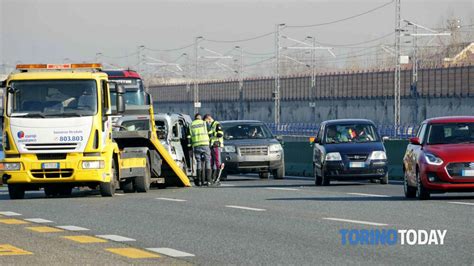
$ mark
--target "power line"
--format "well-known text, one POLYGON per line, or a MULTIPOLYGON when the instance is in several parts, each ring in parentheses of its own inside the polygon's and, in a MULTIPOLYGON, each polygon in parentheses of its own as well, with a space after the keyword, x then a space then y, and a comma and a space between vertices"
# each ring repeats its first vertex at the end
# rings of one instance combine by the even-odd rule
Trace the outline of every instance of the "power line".
POLYGON ((317 41, 318 44, 326 46, 333 46, 342 47, 355 46, 363 44, 365 44, 373 42, 378 41, 391 36, 395 34, 394 32, 390 32, 390 33, 385 34, 374 39, 369 40, 361 42, 356 43, 342 44, 336 44, 320 42, 317 41))
POLYGON ((232 40, 214 40, 205 38, 203 39, 210 42, 225 43, 233 43, 244 42, 254 40, 268 36, 272 35, 276 32, 272 31, 274 32, 270 32, 253 37, 248 38, 244 39, 232 40))
POLYGON ((113 59, 121 59, 129 57, 136 55, 137 55, 138 52, 132 52, 132 53, 121 56, 111 56, 100 53, 102 54, 100 56, 113 59))
POLYGON ((300 28, 315 27, 328 25, 337 23, 348 20, 365 15, 380 9, 393 3, 394 1, 395 0, 391 0, 391 1, 384 4, 371 9, 361 13, 357 14, 344 18, 327 22, 320 23, 307 25, 289 25, 286 27, 291 28, 300 28))
POLYGON ((169 49, 157 49, 145 47, 146 50, 160 52, 168 52, 182 50, 193 46, 195 44, 193 43, 186 45, 181 47, 169 49))

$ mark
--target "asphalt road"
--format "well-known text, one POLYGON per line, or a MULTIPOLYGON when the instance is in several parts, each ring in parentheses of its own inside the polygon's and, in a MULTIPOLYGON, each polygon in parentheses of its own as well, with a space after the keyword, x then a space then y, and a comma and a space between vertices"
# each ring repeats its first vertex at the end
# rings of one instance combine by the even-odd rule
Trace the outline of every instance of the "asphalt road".
MULTIPOLYGON (((307 265, 322 264, 373 264, 414 265, 429 264, 474 265, 474 193, 434 195, 431 201, 406 200, 403 196, 403 186, 398 183, 384 185, 359 182, 333 182, 330 187, 314 187, 314 180, 299 178, 288 178, 284 180, 260 180, 251 176, 232 176, 218 188, 170 188, 143 194, 120 194, 112 198, 102 198, 94 191, 77 191, 71 198, 45 198, 41 191, 28 193, 25 200, 9 200, 7 191, 0 189, 0 212, 14 212, 22 215, 7 218, 40 218, 52 221, 48 226, 73 225, 90 230, 77 232, 83 235, 118 235, 136 240, 121 243, 110 241, 106 244, 124 245, 142 250, 153 248, 162 256, 161 263, 226 264, 301 264, 307 265), (443 245, 342 245, 340 229, 433 229, 448 230, 443 245)), ((36 246, 59 241, 59 247, 64 240, 46 234, 49 238, 41 241, 14 242, 28 236, 17 233, 17 239, 3 238, 0 242, 11 243, 32 251, 36 246)), ((119 256, 101 251, 95 257, 105 256, 109 263, 115 263, 114 258, 120 263, 130 263, 119 256)), ((75 251, 71 250, 56 258, 55 262, 69 262, 75 251)), ((25 227, 25 225, 5 225, 0 223, 0 233, 7 232, 4 227, 12 228, 25 227)), ((138 260, 131 263, 155 263, 152 258, 138 260)), ((76 252, 88 253, 88 249, 76 252)), ((5 257, 0 256, 1 265, 5 257)))

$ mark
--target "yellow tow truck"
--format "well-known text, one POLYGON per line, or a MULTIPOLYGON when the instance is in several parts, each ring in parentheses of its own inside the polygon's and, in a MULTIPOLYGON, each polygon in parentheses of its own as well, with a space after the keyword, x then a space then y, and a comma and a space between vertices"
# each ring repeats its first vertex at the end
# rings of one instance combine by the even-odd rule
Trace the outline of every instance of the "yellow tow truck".
MULTIPOLYGON (((132 184, 141 192, 146 192, 154 180, 162 180, 160 168, 162 160, 173 169, 175 179, 173 183, 179 186, 190 186, 190 181, 160 143, 154 130, 143 132, 129 132, 127 136, 120 136, 121 140, 114 139, 112 132, 112 116, 124 113, 126 106, 124 99, 125 89, 119 84, 113 84, 116 88, 114 106, 111 100, 110 83, 100 64, 29 64, 17 65, 17 69, 1 84, 4 89, 3 138, 5 157, 0 166, 3 183, 8 185, 10 199, 24 199, 25 191, 43 188, 47 196, 70 195, 73 187, 85 186, 99 189, 102 196, 113 196, 116 189, 132 184), (135 140, 142 139, 141 144, 135 140)), ((153 111, 152 103, 146 112, 152 117, 153 111)), ((151 129, 155 128, 153 119, 150 119, 151 129)))

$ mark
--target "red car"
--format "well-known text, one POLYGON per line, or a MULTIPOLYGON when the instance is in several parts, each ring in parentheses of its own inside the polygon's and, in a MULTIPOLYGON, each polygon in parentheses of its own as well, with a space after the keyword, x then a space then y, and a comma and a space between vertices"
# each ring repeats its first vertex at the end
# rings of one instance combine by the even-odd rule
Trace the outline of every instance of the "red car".
POLYGON ((431 193, 457 192, 474 192, 474 116, 461 116, 457 117, 446 117, 434 118, 426 120, 420 125, 416 137, 411 138, 404 157, 404 188, 405 196, 409 198, 429 199, 431 193))

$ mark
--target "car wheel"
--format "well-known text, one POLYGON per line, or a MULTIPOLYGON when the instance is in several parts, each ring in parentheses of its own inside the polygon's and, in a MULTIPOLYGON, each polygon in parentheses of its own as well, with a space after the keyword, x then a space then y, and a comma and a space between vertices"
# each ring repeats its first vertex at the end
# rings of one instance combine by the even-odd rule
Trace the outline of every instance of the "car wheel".
POLYGON ((387 172, 380 180, 380 184, 388 184, 389 179, 388 174, 387 172))
POLYGON ((285 168, 284 164, 278 168, 273 170, 273 175, 274 179, 284 179, 285 173, 285 168))
POLYGON ((317 167, 313 166, 313 170, 315 181, 315 185, 317 186, 321 186, 322 184, 322 177, 318 175, 317 174, 316 168, 317 167))
POLYGON ((418 171, 416 172, 417 188, 416 193, 416 197, 421 200, 425 200, 430 198, 430 192, 424 187, 422 183, 421 178, 418 171))
POLYGON ((8 184, 8 188, 10 199, 24 199, 25 194, 25 190, 23 186, 18 184, 8 184))
POLYGON ((406 198, 414 198, 416 195, 416 188, 410 186, 408 183, 407 173, 405 171, 404 176, 404 193, 406 198))
POLYGON ((372 183, 377 183, 377 180, 375 179, 369 179, 369 182, 372 183))
POLYGON ((220 179, 222 181, 227 181, 227 178, 228 174, 226 170, 224 169, 223 168, 220 179))
POLYGON ((259 174, 259 178, 262 179, 268 179, 270 174, 269 172, 260 172, 259 174))
POLYGON ((329 177, 326 176, 323 170, 321 172, 322 185, 324 186, 328 186, 330 185, 330 181, 329 177))

